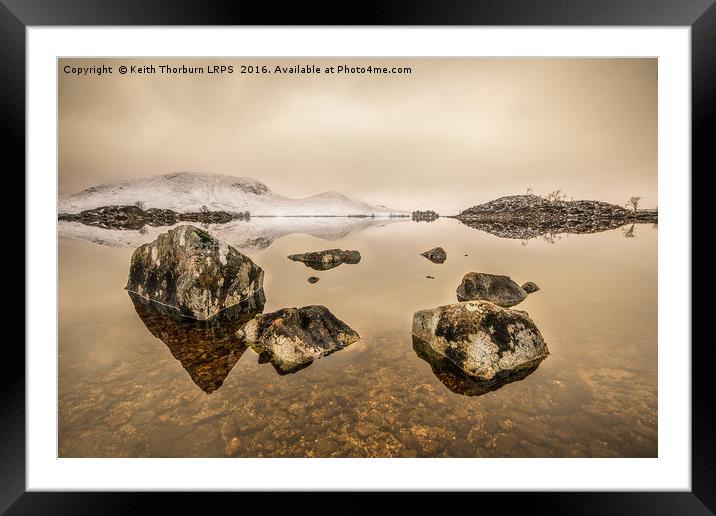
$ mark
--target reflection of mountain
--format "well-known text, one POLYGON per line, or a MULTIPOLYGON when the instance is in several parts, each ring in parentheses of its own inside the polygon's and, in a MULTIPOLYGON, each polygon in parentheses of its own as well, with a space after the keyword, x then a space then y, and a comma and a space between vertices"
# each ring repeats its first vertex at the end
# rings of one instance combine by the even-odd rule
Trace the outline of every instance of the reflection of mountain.
POLYGON ((450 391, 467 396, 479 396, 498 389, 509 383, 521 380, 533 373, 539 366, 544 357, 526 368, 517 371, 498 373, 491 381, 481 381, 467 375, 450 360, 437 352, 427 343, 413 335, 413 348, 417 356, 429 363, 434 374, 450 391))
MULTIPOLYGON (((351 233, 360 231, 373 227, 379 227, 389 224, 410 221, 405 218, 314 217, 313 217, 252 217, 250 221, 239 220, 224 224, 217 224, 205 226, 213 235, 246 253, 257 252, 268 247, 277 239, 292 234, 305 234, 328 240, 338 240, 351 233)), ((108 229, 86 225, 78 222, 60 221, 58 225, 59 237, 87 240, 103 245, 118 247, 136 247, 153 240, 161 233, 167 232, 170 226, 160 227, 145 226, 139 231, 108 229)))
POLYGON ((208 321, 199 321, 174 315, 162 309, 160 305, 130 292, 128 292, 138 315, 152 335, 166 344, 172 354, 189 374, 191 378, 207 395, 218 389, 247 348, 236 336, 236 330, 262 310, 265 300, 262 293, 255 299, 258 309, 251 312, 242 311, 244 307, 233 307, 222 312, 208 321))
POLYGON ((108 206, 137 204, 147 208, 159 208, 180 213, 202 211, 249 212, 251 216, 332 216, 365 215, 387 216, 391 214, 406 213, 380 205, 374 206, 333 191, 324 192, 309 197, 297 199, 286 197, 274 192, 261 182, 251 178, 202 173, 179 172, 146 178, 129 180, 120 183, 99 185, 74 194, 64 194, 59 197, 59 213, 73 213, 108 206))

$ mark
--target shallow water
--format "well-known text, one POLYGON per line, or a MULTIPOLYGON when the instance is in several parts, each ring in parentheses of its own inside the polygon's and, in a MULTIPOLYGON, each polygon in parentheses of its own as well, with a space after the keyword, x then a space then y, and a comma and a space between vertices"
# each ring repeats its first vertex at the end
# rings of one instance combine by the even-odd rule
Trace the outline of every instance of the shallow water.
POLYGON ((619 230, 583 235, 563 235, 555 242, 502 239, 445 218, 431 223, 402 221, 368 227, 330 241, 304 234, 289 234, 276 239, 265 249, 252 248, 250 257, 265 270, 265 312, 291 306, 322 304, 359 333, 362 340, 293 374, 281 376, 249 348, 221 355, 227 335, 222 333, 218 359, 210 369, 187 371, 164 342, 153 336, 124 289, 133 247, 112 247, 66 238, 59 239, 59 456, 64 457, 273 457, 657 457, 657 229, 649 225, 637 225, 632 239, 619 230), (412 314, 417 310, 456 302, 455 290, 464 274, 471 271, 510 275, 516 282, 534 281, 542 288, 514 308, 529 312, 552 352, 531 375, 481 395, 471 396, 449 390, 414 350, 411 335, 412 314), (289 254, 333 248, 360 250, 362 261, 318 272, 286 258, 289 254), (447 262, 434 265, 418 253, 439 245, 447 249, 447 262), (316 284, 307 283, 309 275, 321 278, 316 284))

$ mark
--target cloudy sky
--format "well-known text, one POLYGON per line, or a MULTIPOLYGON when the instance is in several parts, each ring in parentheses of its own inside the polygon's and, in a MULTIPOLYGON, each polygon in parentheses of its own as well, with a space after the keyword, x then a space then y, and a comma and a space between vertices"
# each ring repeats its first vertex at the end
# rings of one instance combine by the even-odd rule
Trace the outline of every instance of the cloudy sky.
POLYGON ((622 204, 632 195, 642 195, 644 208, 657 205, 657 61, 653 59, 344 59, 243 59, 193 60, 159 59, 125 60, 67 59, 59 61, 59 193, 74 192, 93 185, 178 171, 196 171, 254 177, 285 196, 303 197, 332 189, 366 201, 404 209, 434 209, 446 215, 499 196, 522 193, 530 186, 539 195, 559 188, 570 198, 597 199, 622 204), (240 74, 236 68, 240 64, 265 64, 270 68, 295 64, 409 66, 413 73, 400 75, 340 74, 302 75, 240 74), (234 65, 233 75, 119 75, 116 70, 119 65, 234 65), (115 73, 98 76, 80 76, 62 73, 64 66, 94 66, 111 65, 115 73))

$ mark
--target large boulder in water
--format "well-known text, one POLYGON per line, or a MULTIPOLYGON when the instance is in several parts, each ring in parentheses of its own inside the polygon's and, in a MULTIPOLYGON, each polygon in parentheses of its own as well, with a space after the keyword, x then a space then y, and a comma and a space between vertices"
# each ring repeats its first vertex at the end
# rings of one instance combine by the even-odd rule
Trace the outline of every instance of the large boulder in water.
POLYGON ((315 270, 327 270, 338 266, 344 263, 351 264, 356 264, 360 262, 361 258, 359 251, 353 250, 331 249, 306 253, 289 255, 288 258, 294 261, 298 261, 302 262, 307 266, 315 270))
POLYGON ((462 280, 456 291, 458 301, 479 300, 489 301, 503 307, 511 307, 523 301, 529 294, 508 276, 474 272, 470 272, 465 275, 462 280))
POLYGON ((360 335, 330 312, 325 306, 312 305, 299 308, 285 308, 272 313, 262 314, 247 323, 237 331, 237 335, 258 353, 261 362, 270 361, 279 374, 291 373, 308 366, 316 359, 342 349, 358 340, 360 335))
POLYGON ((126 289, 188 317, 205 320, 232 306, 250 303, 263 288, 264 271, 248 257, 229 245, 216 239, 204 231, 193 226, 185 225, 173 229, 158 236, 156 240, 138 247, 132 256, 129 277, 126 289))
POLYGON ((420 311, 414 314, 412 331, 413 335, 427 344, 436 352, 448 359, 466 374, 479 380, 488 381, 507 374, 514 374, 522 370, 531 369, 541 362, 549 353, 546 343, 534 323, 525 312, 505 309, 487 301, 468 301, 420 311))

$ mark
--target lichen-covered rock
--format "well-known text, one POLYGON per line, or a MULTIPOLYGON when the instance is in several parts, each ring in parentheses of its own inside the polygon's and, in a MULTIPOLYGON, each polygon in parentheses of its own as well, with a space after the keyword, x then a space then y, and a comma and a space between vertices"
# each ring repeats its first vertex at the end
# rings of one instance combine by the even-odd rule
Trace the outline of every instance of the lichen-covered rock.
POLYGON ((462 280, 456 291, 458 301, 479 300, 489 301, 503 307, 511 307, 521 302, 527 297, 528 293, 508 276, 474 272, 470 272, 465 275, 462 280))
POLYGON ((414 314, 412 331, 413 335, 429 345, 434 351, 444 356, 465 373, 480 380, 488 381, 505 374, 531 368, 543 360, 549 353, 546 343, 534 323, 525 312, 506 309, 485 301, 468 301, 420 311, 414 314))
POLYGON ((540 288, 536 283, 532 282, 525 282, 521 287, 523 290, 529 294, 533 293, 540 290, 540 288))
POLYGON ((360 338, 359 334, 330 312, 325 306, 311 305, 299 308, 285 308, 272 313, 259 315, 238 330, 236 334, 259 354, 260 362, 270 361, 279 374, 285 374, 295 372, 309 365, 316 359, 339 350, 355 342, 360 338))
POLYGON ((159 235, 153 242, 138 247, 133 254, 126 289, 177 311, 182 315, 201 320, 208 319, 226 308, 250 301, 263 287, 264 271, 248 257, 229 245, 214 238, 205 231, 186 224, 159 235))
POLYGON ((431 262, 441 264, 445 262, 447 257, 446 252, 443 247, 436 247, 424 252, 420 254, 430 260, 431 262))
POLYGON ((351 264, 356 264, 360 262, 361 258, 359 251, 353 250, 329 249, 331 250, 326 250, 306 253, 289 255, 288 258, 294 261, 298 261, 302 262, 307 266, 315 270, 327 270, 338 266, 344 263, 351 264))

